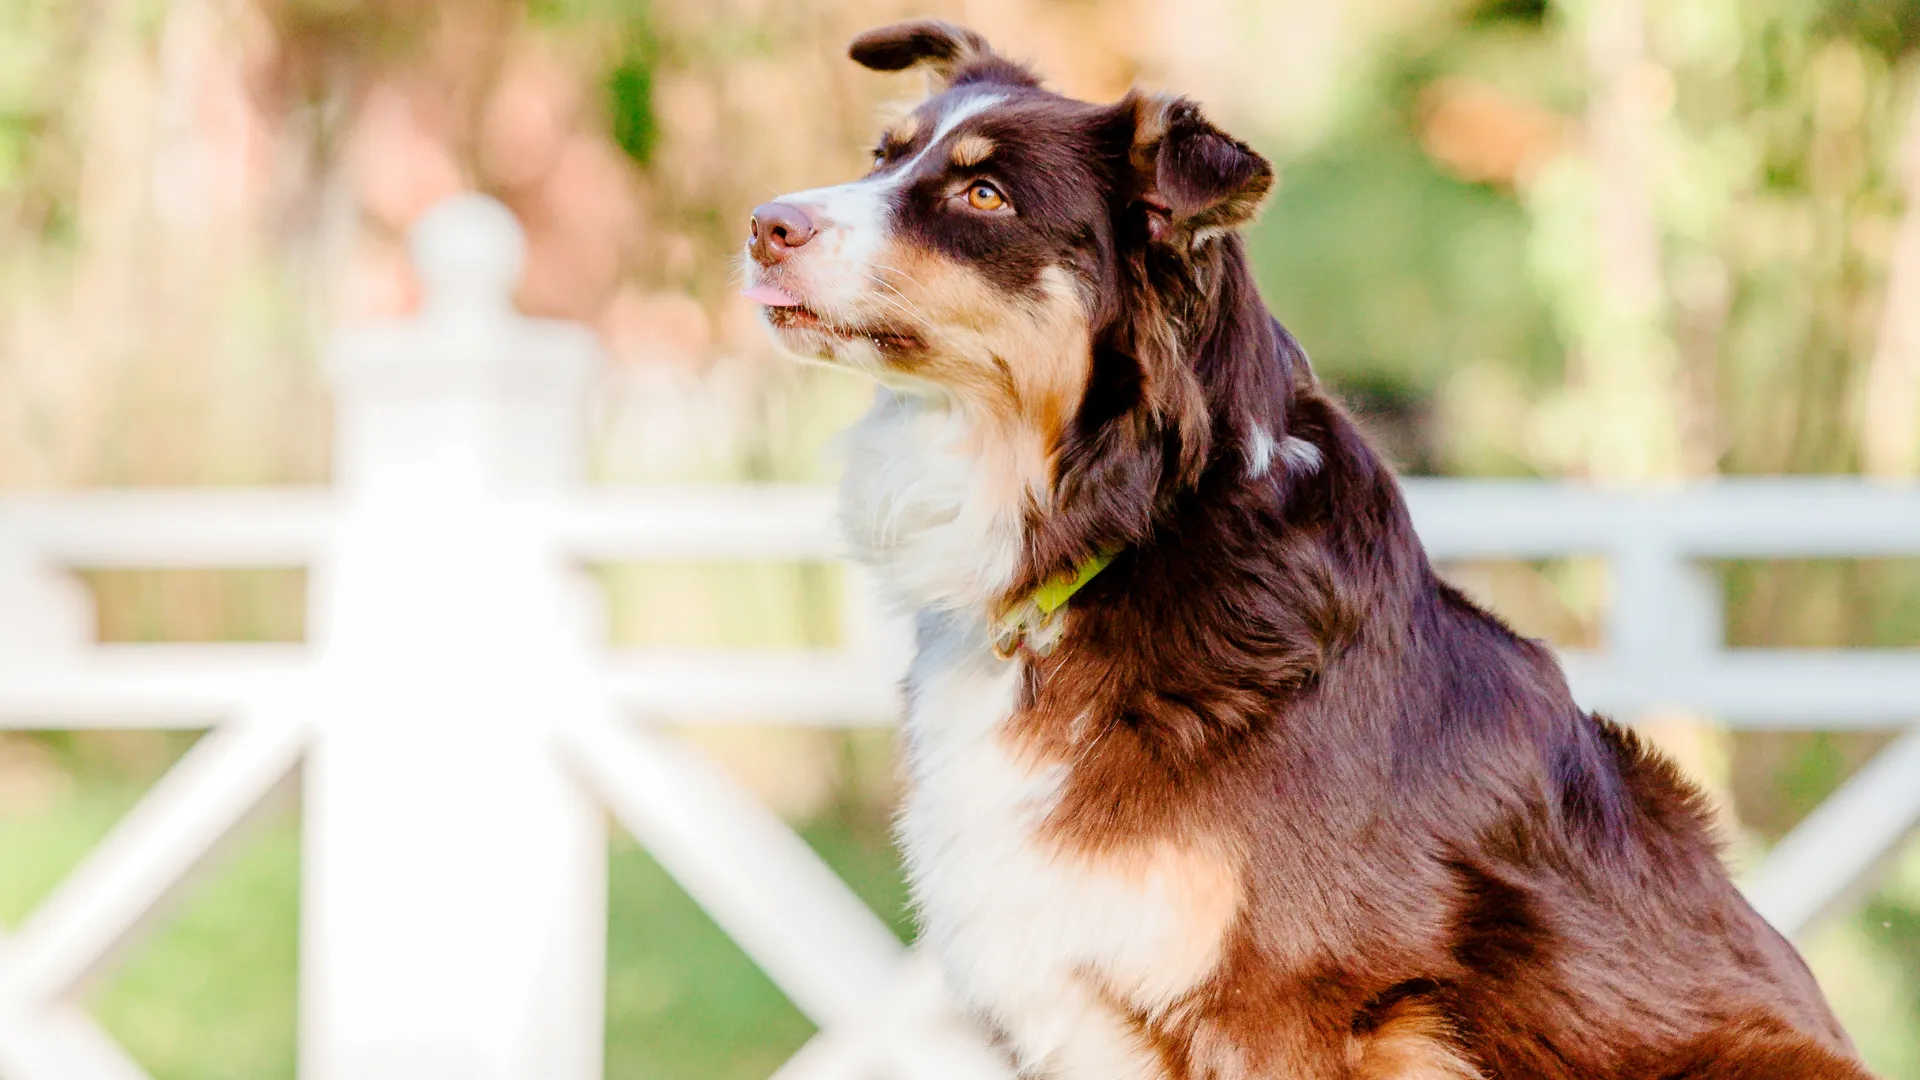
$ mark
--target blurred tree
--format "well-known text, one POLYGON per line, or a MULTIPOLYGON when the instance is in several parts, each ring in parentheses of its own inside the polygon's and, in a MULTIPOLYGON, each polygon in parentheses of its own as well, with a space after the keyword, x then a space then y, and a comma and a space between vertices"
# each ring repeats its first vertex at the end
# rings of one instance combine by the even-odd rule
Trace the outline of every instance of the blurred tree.
MULTIPOLYGON (((780 4, 759 0, 99 0, 0 1, 0 486, 322 481, 328 465, 318 341, 335 319, 397 314, 416 301, 401 241, 417 214, 450 191, 478 188, 502 197, 525 222, 532 247, 522 306, 594 324, 616 360, 598 430, 600 474, 612 480, 823 476, 817 450, 862 403, 865 387, 777 362, 734 286, 741 222, 768 193, 853 176, 884 100, 921 93, 917 76, 878 77, 843 60, 844 41, 862 27, 912 13, 967 20, 1080 96, 1112 97, 1134 80, 1186 90, 1275 156, 1284 182, 1248 241, 1265 290, 1333 382, 1412 471, 1615 480, 1857 470, 1910 479, 1920 467, 1920 118, 1920 5, 1906 0, 1190 0, 963 0, 780 4)), ((1861 562, 1726 566, 1734 643, 1911 645, 1920 638, 1920 567, 1861 562)), ((1747 735, 1729 741, 1701 728, 1690 762, 1722 773, 1744 830, 1775 837, 1874 748, 1872 737, 1747 735)), ((726 606, 713 625, 812 640, 825 588, 812 570, 766 568, 749 591, 658 568, 607 576, 629 622, 687 603, 726 606)), ((1884 956, 1911 955, 1920 913, 1920 873, 1907 872, 1849 930, 1847 981, 1880 996, 1872 1052, 1920 1076, 1920 989, 1891 993, 1884 956)), ((247 634, 287 584, 115 581, 102 583, 108 623, 160 638, 247 634)), ((1520 623, 1591 633, 1604 584, 1577 566, 1512 566, 1475 571, 1520 623)))

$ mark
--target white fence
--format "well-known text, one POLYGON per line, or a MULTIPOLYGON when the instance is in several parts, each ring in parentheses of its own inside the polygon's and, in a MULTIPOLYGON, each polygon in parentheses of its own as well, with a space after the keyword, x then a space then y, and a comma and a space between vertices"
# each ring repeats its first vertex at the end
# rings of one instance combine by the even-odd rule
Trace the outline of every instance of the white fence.
MULTIPOLYGON (((303 1080, 587 1080, 601 1071, 606 845, 601 807, 635 836, 822 1030, 781 1076, 991 1076, 997 1066, 944 1007, 936 974, 911 956, 797 836, 700 756, 645 722, 783 718, 804 725, 888 724, 906 638, 850 575, 846 644, 822 652, 607 651, 583 566, 668 559, 823 560, 837 556, 828 492, 792 487, 593 489, 582 486, 582 414, 596 349, 580 327, 517 317, 508 305, 522 250, 517 227, 498 204, 467 197, 436 209, 414 238, 428 301, 418 319, 351 331, 334 348, 336 485, 315 491, 85 493, 0 499, 0 728, 212 727, 202 740, 0 949, 0 1079, 129 1080, 143 1074, 83 1013, 82 989, 269 793, 297 776, 304 805, 300 1060, 303 1080), (309 639, 301 646, 95 645, 74 568, 306 566, 310 572, 309 639)), ((1920 653, 1726 651, 1703 559, 1920 554, 1920 492, 1840 481, 1768 482, 1646 493, 1608 492, 1532 484, 1412 483, 1417 524, 1439 558, 1601 556, 1615 581, 1605 655, 1567 657, 1583 703, 1629 716, 1673 705, 1749 726, 1904 726, 1920 716, 1920 653)), ((1841 900, 1920 819, 1920 736, 1905 735, 1788 838, 1750 886, 1761 909, 1792 933, 1841 900)))

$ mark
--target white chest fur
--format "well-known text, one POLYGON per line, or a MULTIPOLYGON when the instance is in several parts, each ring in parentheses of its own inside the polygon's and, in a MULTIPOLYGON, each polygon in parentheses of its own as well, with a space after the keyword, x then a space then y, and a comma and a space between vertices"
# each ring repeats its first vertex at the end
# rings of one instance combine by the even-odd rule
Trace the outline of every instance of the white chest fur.
POLYGON ((1064 780, 1062 767, 1022 763, 1002 730, 1016 703, 1017 664, 994 659, 977 622, 960 615, 923 615, 920 648, 909 682, 911 703, 906 736, 910 789, 900 823, 900 836, 925 939, 935 951, 956 994, 1002 1029, 1023 1066, 1056 1080, 1147 1080, 1160 1075, 1156 1062, 1103 994, 1170 998, 1159 968, 1171 944, 1191 936, 1168 883, 1136 878, 1066 857, 1038 835, 1064 780))
POLYGON ((908 609, 981 607, 1006 587, 1016 569, 1024 508, 1016 484, 981 468, 973 447, 979 431, 957 407, 940 399, 882 390, 870 412, 848 433, 849 464, 840 489, 840 523, 856 556, 873 569, 892 598, 908 609))
POLYGON ((1005 725, 1017 702, 1019 665, 992 656, 980 620, 966 615, 930 612, 920 617, 920 649, 910 675, 906 754, 911 782, 899 829, 925 939, 935 951, 956 994, 1001 1027, 1023 1065, 1052 1080, 1155 1080, 1163 1075, 1160 1061, 1125 1019, 1125 1012, 1161 1013, 1207 975, 1218 962, 1221 939, 1237 908, 1237 877, 1228 861, 1168 844, 1142 848, 1134 857, 1096 859, 1064 850, 1042 831, 1066 778, 1066 766, 1029 761, 1008 739, 1005 725))
POLYGON ((1021 661, 999 661, 988 646, 984 605, 1010 579, 1020 544, 1021 508, 994 497, 1007 486, 985 477, 953 417, 907 397, 884 395, 853 435, 849 472, 842 489, 842 517, 853 546, 902 605, 918 611, 918 652, 909 676, 906 754, 911 782, 899 829, 924 938, 937 954, 955 994, 1002 1029, 1025 1068, 1052 1080, 1158 1080, 1163 1069, 1124 1015, 1164 1011, 1212 971, 1238 904, 1238 876, 1233 860, 1169 842, 1142 842, 1126 855, 1097 858, 1065 850, 1043 833, 1068 776, 1066 765, 1027 759, 1005 729, 1017 705, 1021 661))

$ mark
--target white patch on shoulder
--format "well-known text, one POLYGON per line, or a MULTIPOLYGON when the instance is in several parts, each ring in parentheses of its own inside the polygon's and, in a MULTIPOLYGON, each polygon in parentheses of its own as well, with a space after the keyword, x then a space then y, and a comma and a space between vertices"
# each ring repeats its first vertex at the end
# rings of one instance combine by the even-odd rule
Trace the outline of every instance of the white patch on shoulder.
POLYGON ((1245 448, 1248 479, 1256 479, 1266 474, 1276 457, 1291 473, 1307 475, 1317 472, 1324 462, 1319 446, 1293 435, 1277 442, 1269 432, 1261 428, 1254 428, 1249 433, 1245 448))
POLYGON ((1038 834, 1067 778, 1066 766, 1022 760, 1003 729, 1017 704, 1022 664, 993 658, 982 621, 972 613, 929 613, 920 615, 918 655, 908 677, 909 709, 905 735, 910 786, 898 829, 924 934, 961 1001, 992 1019, 1006 1034, 1022 1067, 1054 1080, 1162 1080, 1164 1066, 1110 1001, 1153 1014, 1165 1011, 1217 966, 1222 938, 1238 907, 1238 875, 1231 862, 1164 844, 1122 861, 1067 854, 1038 834))
POLYGON ((1248 436, 1245 451, 1247 462, 1247 475, 1250 480, 1266 475, 1276 450, 1276 441, 1266 429, 1256 427, 1251 430, 1248 436))
POLYGON ((1318 472, 1323 463, 1323 454, 1318 446, 1306 440, 1293 436, 1288 436, 1279 445, 1278 456, 1293 473, 1309 475, 1318 472))

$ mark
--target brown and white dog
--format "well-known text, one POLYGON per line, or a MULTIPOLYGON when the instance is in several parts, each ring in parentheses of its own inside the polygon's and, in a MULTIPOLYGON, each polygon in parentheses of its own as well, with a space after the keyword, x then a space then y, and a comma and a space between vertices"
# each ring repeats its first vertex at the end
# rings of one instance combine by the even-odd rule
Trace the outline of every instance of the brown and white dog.
POLYGON ((1729 883, 1695 789, 1629 732, 1577 708, 1552 657, 1435 578, 1390 469, 1316 382, 1300 348, 1261 303, 1236 234, 1272 183, 1270 165, 1182 99, 1141 95, 1096 105, 1055 95, 967 29, 923 21, 873 30, 852 42, 852 59, 879 71, 927 66, 943 89, 883 135, 864 179, 785 196, 755 211, 748 285, 787 351, 874 376, 879 400, 854 431, 841 511, 855 550, 918 621, 918 654, 907 681, 909 790, 899 829, 923 929, 955 992, 994 1029, 1026 1075, 1059 1080, 1865 1078, 1805 965, 1729 883))

